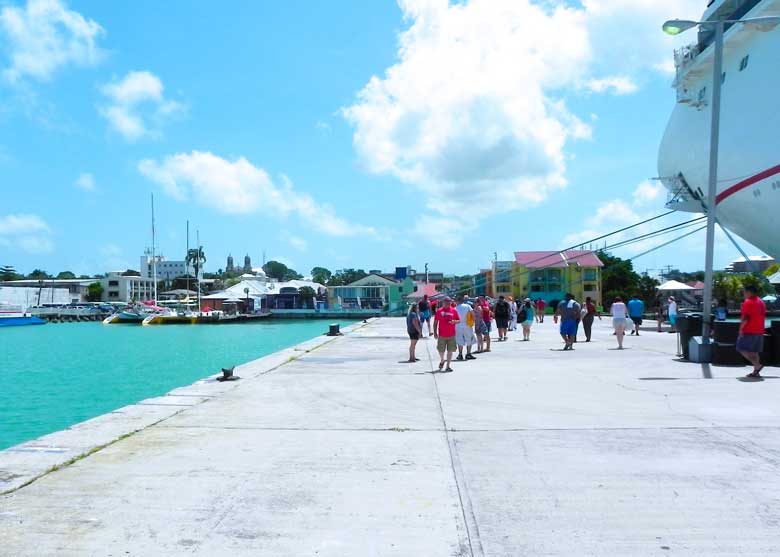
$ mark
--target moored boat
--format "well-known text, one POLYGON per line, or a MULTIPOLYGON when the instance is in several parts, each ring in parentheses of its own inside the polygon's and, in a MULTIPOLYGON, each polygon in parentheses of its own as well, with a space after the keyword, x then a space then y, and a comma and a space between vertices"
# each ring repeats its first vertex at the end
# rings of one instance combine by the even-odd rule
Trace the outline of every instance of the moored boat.
POLYGON ((40 325, 45 324, 45 321, 24 311, 22 307, 8 304, 0 304, 0 327, 11 326, 40 325))

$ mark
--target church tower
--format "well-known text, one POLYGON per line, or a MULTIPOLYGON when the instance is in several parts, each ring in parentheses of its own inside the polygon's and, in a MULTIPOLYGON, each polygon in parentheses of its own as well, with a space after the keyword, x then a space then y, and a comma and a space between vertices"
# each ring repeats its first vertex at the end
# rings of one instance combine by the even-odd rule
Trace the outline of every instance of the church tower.
POLYGON ((227 260, 226 268, 225 271, 227 274, 231 274, 235 272, 234 263, 232 256, 233 255, 228 255, 227 260))
POLYGON ((243 272, 251 274, 252 272, 251 260, 248 254, 247 254, 244 259, 244 263, 243 272))

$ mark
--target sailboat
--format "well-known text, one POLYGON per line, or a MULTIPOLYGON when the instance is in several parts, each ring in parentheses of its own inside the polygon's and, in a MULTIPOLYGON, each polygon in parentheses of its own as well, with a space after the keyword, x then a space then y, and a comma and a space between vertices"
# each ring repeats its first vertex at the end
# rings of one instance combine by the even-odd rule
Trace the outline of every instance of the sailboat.
POLYGON ((118 312, 104 319, 102 324, 142 324, 146 318, 160 311, 157 301, 157 257, 155 251, 155 237, 156 233, 155 228, 154 197, 152 193, 151 198, 152 234, 152 246, 151 251, 153 278, 153 305, 139 304, 133 304, 118 312))

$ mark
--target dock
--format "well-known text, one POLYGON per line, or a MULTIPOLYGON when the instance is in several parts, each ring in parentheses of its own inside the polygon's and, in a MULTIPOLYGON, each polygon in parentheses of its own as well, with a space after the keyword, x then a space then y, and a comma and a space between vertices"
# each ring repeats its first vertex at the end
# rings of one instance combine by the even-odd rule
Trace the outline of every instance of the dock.
POLYGON ((522 342, 519 330, 474 361, 455 362, 453 374, 431 373, 438 365, 434 338, 419 340, 417 364, 406 364, 408 340, 402 318, 379 318, 344 329, 344 337, 321 337, 236 368, 240 381, 218 383, 211 378, 3 451, 0 457, 0 554, 19 556, 133 555, 276 556, 631 556, 780 555, 780 369, 766 368, 764 381, 742 381, 748 367, 721 367, 678 361, 676 335, 646 330, 638 337, 626 336, 626 350, 618 351, 607 318, 594 324, 594 340, 565 353, 551 318, 534 326, 531 342, 522 342))

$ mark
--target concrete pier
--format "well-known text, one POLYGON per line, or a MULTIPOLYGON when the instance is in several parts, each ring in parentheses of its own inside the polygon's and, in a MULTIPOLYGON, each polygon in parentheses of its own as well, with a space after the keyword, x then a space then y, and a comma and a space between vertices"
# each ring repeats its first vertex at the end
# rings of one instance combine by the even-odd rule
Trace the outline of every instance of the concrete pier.
POLYGON ((205 381, 0 453, 0 529, 0 555, 320 555, 339 556, 702 555, 780 555, 780 383, 776 369, 766 368, 764 381, 740 381, 748 368, 720 368, 676 361, 675 335, 650 331, 626 339, 626 350, 618 352, 606 319, 595 324, 594 341, 564 353, 552 320, 534 327, 531 342, 519 342, 519 331, 474 361, 454 363, 454 374, 430 374, 438 362, 433 339, 419 341, 419 364, 405 364, 407 341, 403 319, 381 318, 334 338, 321 338, 235 369, 242 379, 232 383, 205 381))

